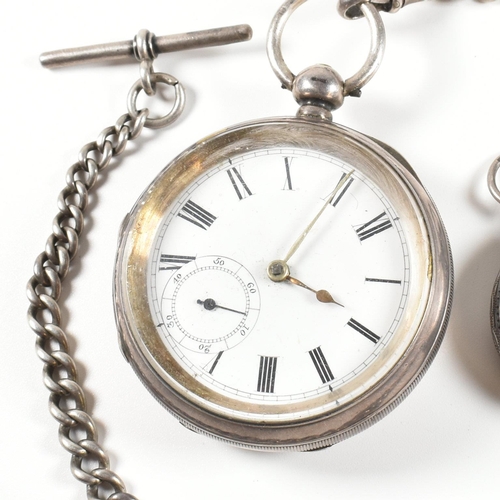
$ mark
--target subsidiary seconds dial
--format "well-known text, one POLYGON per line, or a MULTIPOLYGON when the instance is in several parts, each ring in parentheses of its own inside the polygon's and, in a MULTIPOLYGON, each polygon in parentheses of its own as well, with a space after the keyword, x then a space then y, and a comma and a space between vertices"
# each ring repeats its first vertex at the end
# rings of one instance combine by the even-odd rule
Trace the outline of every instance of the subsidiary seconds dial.
POLYGON ((171 336, 173 343, 190 350, 208 355, 215 352, 220 353, 237 345, 247 338, 257 320, 260 307, 260 299, 257 286, 253 277, 241 264, 229 258, 220 256, 206 256, 198 258, 163 254, 160 259, 162 271, 174 271, 166 285, 162 297, 162 313, 164 322, 159 325, 163 327, 167 336, 171 336), (178 262, 186 264, 181 267, 176 266, 178 262))

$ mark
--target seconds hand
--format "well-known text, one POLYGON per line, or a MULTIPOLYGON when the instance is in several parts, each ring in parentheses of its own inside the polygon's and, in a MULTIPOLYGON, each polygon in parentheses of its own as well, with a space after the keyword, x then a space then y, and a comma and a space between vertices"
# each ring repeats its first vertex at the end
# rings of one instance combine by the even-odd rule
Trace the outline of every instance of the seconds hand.
POLYGON ((247 316, 245 312, 238 311, 227 307, 222 306, 216 303, 214 299, 209 298, 204 300, 197 299, 197 304, 203 305, 206 310, 212 310, 216 308, 218 308, 226 310, 247 316))

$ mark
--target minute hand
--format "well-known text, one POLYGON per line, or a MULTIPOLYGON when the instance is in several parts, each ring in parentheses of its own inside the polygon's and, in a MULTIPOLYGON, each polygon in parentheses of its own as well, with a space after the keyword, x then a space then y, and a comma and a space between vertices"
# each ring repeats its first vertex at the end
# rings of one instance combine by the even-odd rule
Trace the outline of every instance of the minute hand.
POLYGON ((288 261, 294 254, 308 234, 314 225, 320 217, 326 208, 331 202, 335 196, 345 184, 354 172, 354 169, 341 180, 326 201, 320 210, 314 218, 308 225, 297 239, 293 244, 284 259, 284 262, 288 262, 288 261))

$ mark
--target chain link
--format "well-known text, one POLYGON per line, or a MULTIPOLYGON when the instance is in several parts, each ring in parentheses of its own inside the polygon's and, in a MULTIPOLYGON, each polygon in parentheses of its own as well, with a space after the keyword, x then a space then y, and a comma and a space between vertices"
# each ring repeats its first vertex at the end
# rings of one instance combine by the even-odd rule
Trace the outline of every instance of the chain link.
POLYGON ((45 249, 37 258, 34 265, 34 273, 27 286, 27 293, 30 304, 27 321, 37 336, 36 343, 37 354, 44 364, 42 381, 50 392, 49 405, 50 414, 59 422, 59 439, 61 444, 71 455, 71 470, 75 478, 87 485, 87 495, 89 499, 102 499, 105 492, 113 491, 106 498, 110 500, 137 500, 135 496, 127 493, 123 482, 110 468, 108 455, 99 445, 96 425, 87 411, 84 392, 79 384, 75 362, 68 352, 67 336, 61 326, 61 314, 58 302, 61 293, 62 283, 67 274, 70 262, 77 255, 79 239, 84 227, 84 211, 87 205, 89 190, 94 186, 100 172, 108 166, 112 158, 123 152, 128 142, 139 136, 144 127, 149 112, 144 108, 134 118, 127 114, 120 117, 115 125, 104 129, 95 142, 85 145, 80 151, 77 162, 69 168, 66 177, 66 186, 62 189, 57 202, 59 211, 53 221, 53 231, 47 241, 45 249))
POLYGON ((96 183, 99 173, 109 165, 113 157, 120 155, 125 149, 129 140, 137 139, 144 127, 159 128, 172 123, 184 109, 185 95, 182 85, 172 76, 154 72, 152 62, 156 55, 151 44, 153 35, 146 30, 141 30, 134 41, 134 49, 141 63, 140 73, 141 77, 130 90, 128 98, 128 113, 121 116, 114 126, 105 128, 94 142, 85 145, 78 154, 78 161, 67 170, 66 185, 59 194, 57 204, 59 211, 53 220, 52 233, 48 238, 45 249, 35 260, 34 273, 27 285, 27 293, 30 304, 28 311, 28 323, 37 336, 36 351, 43 364, 43 381, 49 392, 49 411, 59 423, 59 442, 71 455, 71 470, 75 478, 87 485, 87 497, 91 500, 138 500, 127 492, 124 483, 117 474, 110 470, 109 457, 99 444, 96 425, 87 410, 84 391, 78 382, 76 363, 69 353, 67 336, 61 326, 61 312, 58 303, 61 293, 62 283, 68 272, 70 263, 77 254, 80 236, 84 227, 84 214, 88 201, 88 193, 96 183), (172 110, 163 117, 150 119, 148 109, 138 110, 136 102, 139 93, 142 89, 149 95, 154 94, 156 81, 175 87, 175 97, 172 110))

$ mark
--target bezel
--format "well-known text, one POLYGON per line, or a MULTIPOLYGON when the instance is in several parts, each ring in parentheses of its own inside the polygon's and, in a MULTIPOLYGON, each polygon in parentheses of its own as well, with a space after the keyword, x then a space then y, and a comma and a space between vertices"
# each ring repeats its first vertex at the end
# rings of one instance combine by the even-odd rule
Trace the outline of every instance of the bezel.
POLYGON ((140 198, 124 223, 120 239, 115 271, 115 309, 122 350, 142 381, 158 400, 190 428, 241 446, 262 449, 312 449, 330 445, 361 430, 378 420, 399 403, 417 383, 435 356, 445 330, 451 305, 453 272, 447 236, 434 204, 404 159, 390 148, 362 134, 335 124, 296 118, 274 118, 241 124, 211 136, 194 145, 171 162, 158 176, 140 198), (382 190, 395 205, 405 224, 412 226, 409 247, 418 270, 412 278, 414 288, 402 322, 384 352, 362 376, 353 379, 334 391, 305 401, 274 405, 257 401, 253 404, 228 398, 212 391, 189 374, 166 349, 151 317, 147 296, 147 269, 154 237, 165 214, 181 193, 200 176, 229 156, 246 153, 262 147, 308 149, 335 156, 352 165, 382 190))

